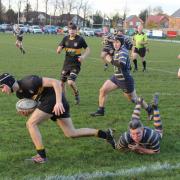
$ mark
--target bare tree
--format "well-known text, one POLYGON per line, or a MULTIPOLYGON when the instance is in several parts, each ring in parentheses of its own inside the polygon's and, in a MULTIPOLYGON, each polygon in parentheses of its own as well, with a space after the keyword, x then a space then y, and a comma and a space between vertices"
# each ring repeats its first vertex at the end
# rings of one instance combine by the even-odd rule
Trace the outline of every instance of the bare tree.
POLYGON ((80 13, 82 9, 83 5, 83 0, 79 0, 81 1, 79 2, 80 1, 76 2, 76 6, 75 6, 77 18, 76 22, 77 26, 79 24, 79 20, 78 16, 80 13))
POLYGON ((85 1, 82 6, 83 16, 83 28, 85 25, 86 20, 87 21, 88 16, 91 9, 91 7, 88 1, 85 1))
POLYGON ((24 11, 26 18, 26 24, 29 20, 29 12, 32 11, 31 5, 29 1, 30 0, 27 0, 26 3, 26 5, 24 11))
POLYGON ((36 0, 36 10, 38 13, 39 7, 39 0, 36 0))
POLYGON ((75 6, 76 1, 74 0, 67 0, 66 7, 67 5, 67 9, 68 19, 66 20, 70 21, 71 20, 71 16, 70 16, 73 10, 75 9, 76 5, 75 6))
POLYGON ((53 0, 52 3, 54 6, 53 5, 54 9, 53 15, 55 16, 58 8, 59 0, 53 0))
POLYGON ((163 11, 161 6, 156 6, 158 7, 153 8, 153 13, 154 15, 158 15, 163 14, 163 11))
POLYGON ((1 0, 0 1, 0 23, 2 23, 2 18, 3 20, 2 16, 3 12, 2 11, 2 4, 1 0))
POLYGON ((48 5, 48 1, 50 0, 44 0, 45 6, 46 19, 46 25, 47 23, 47 17, 48 5))
POLYGON ((17 4, 18 8, 18 25, 20 21, 21 8, 21 0, 19 0, 17 4))
POLYGON ((66 5, 65 0, 59 0, 58 6, 60 18, 60 24, 62 24, 63 19, 61 15, 63 15, 65 11, 65 7, 66 5))

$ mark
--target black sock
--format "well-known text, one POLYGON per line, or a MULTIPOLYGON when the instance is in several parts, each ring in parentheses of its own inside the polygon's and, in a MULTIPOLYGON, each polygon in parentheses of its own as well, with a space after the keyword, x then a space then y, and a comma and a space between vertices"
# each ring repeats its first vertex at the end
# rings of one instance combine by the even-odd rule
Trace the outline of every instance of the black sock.
POLYGON ((138 69, 137 64, 137 59, 134 59, 133 61, 135 69, 138 69))
POLYGON ((39 149, 41 150, 37 150, 37 152, 42 158, 46 158, 46 154, 45 149, 39 149))
POLYGON ((148 106, 146 109, 147 112, 150 113, 152 112, 152 107, 153 106, 149 105, 148 106))
POLYGON ((103 107, 99 107, 98 110, 99 111, 104 113, 104 109, 106 108, 103 107))
POLYGON ((146 69, 146 61, 143 61, 142 64, 143 64, 143 68, 146 69))
POLYGON ((101 130, 99 130, 97 135, 99 138, 106 139, 107 137, 107 135, 105 131, 101 130))

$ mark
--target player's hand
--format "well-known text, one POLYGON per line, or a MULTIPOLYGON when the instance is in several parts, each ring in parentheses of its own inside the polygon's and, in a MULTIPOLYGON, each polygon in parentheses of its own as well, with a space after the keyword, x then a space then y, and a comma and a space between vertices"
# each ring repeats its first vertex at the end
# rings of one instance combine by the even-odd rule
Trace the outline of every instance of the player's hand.
POLYGON ((81 62, 86 58, 82 55, 78 57, 78 61, 81 62))
POLYGON ((105 58, 106 62, 110 63, 112 60, 112 56, 108 55, 106 55, 106 60, 105 58))
POLYGON ((60 102, 56 103, 53 109, 53 113, 56 113, 54 114, 58 116, 64 113, 65 111, 64 107, 62 103, 63 102, 58 103, 60 102))
POLYGON ((27 110, 17 111, 18 114, 22 116, 26 116, 26 117, 30 115, 34 110, 35 109, 30 109, 32 110, 27 110))
POLYGON ((139 149, 139 144, 135 144, 133 145, 129 144, 128 147, 130 149, 133 151, 137 151, 135 150, 139 149))

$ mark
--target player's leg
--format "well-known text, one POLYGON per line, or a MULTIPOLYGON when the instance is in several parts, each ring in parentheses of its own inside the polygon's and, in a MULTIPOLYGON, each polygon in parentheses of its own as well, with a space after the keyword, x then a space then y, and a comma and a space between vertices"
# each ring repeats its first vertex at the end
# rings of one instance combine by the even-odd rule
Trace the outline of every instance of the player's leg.
MULTIPOLYGON (((148 120, 152 120, 153 116, 153 109, 151 105, 146 103, 146 102, 143 98, 142 100, 142 108, 145 109, 148 115, 148 120)), ((124 95, 129 99, 127 100, 132 100, 130 101, 136 104, 138 103, 138 98, 139 98, 136 93, 136 92, 135 88, 131 93, 124 93, 124 95)))
POLYGON ((138 70, 137 59, 138 55, 136 47, 132 53, 132 56, 134 65, 134 69, 133 72, 139 71, 138 70))
POLYGON ((32 140, 34 144, 38 155, 33 157, 32 159, 33 161, 38 163, 42 163, 46 161, 46 154, 44 146, 42 140, 41 134, 39 130, 38 125, 44 121, 50 118, 52 115, 46 113, 36 108, 36 109, 32 114, 28 120, 26 124, 27 127, 32 140))
POLYGON ((24 54, 25 54, 25 50, 24 50, 22 41, 23 40, 19 41, 19 45, 20 51, 24 54))
POLYGON ((64 66, 61 72, 60 79, 62 83, 61 82, 62 86, 62 91, 65 95, 66 91, 66 84, 67 78, 69 74, 69 71, 65 69, 65 68, 64 66))
POLYGON ((19 47, 19 42, 20 41, 16 40, 15 44, 18 49, 19 47))
POLYGON ((67 82, 70 87, 72 88, 75 98, 75 103, 77 106, 80 102, 80 98, 79 91, 75 82, 77 78, 80 71, 80 68, 78 67, 73 67, 75 68, 71 69, 70 76, 69 74, 68 81, 67 82))
POLYGON ((113 136, 111 128, 106 131, 90 128, 80 128, 76 129, 73 124, 72 120, 69 116, 69 118, 62 118, 57 120, 58 127, 59 126, 62 130, 63 132, 66 137, 76 138, 81 137, 95 136, 100 138, 105 139, 111 144, 114 149, 115 147, 115 142, 113 136))
POLYGON ((143 70, 141 71, 145 72, 146 70, 146 62, 145 58, 146 52, 146 48, 141 48, 140 52, 140 56, 142 60, 143 70))
POLYGON ((106 55, 109 53, 105 51, 102 51, 100 56, 101 56, 102 61, 103 59, 104 65, 104 71, 106 71, 108 67, 108 64, 105 59, 106 59, 106 55))
POLYGON ((154 122, 155 131, 159 133, 161 138, 162 138, 163 134, 163 128, 161 120, 160 113, 158 108, 159 94, 157 93, 155 93, 153 97, 152 105, 153 109, 153 114, 154 114, 153 118, 154 122))
POLYGON ((107 80, 100 89, 99 92, 99 107, 97 111, 93 113, 89 114, 92 116, 104 116, 105 110, 105 104, 107 97, 108 93, 112 91, 117 89, 118 87, 117 85, 110 80, 107 80))

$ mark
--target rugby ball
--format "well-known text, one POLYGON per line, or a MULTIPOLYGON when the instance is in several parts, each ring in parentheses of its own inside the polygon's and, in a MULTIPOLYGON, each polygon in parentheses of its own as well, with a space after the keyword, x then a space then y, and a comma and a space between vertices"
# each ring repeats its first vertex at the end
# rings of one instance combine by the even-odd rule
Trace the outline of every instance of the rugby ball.
POLYGON ((20 99, 16 104, 16 107, 17 111, 21 111, 32 110, 36 108, 37 104, 38 103, 34 100, 25 98, 24 99, 20 99))
POLYGON ((178 78, 180 78, 180 67, 177 74, 178 78))

